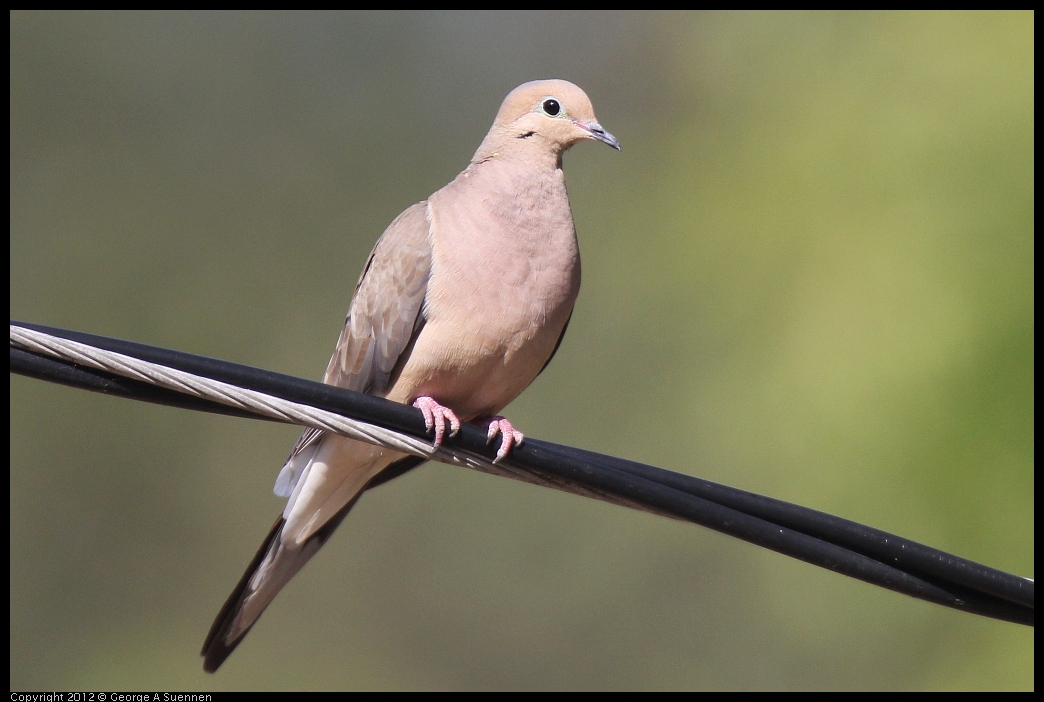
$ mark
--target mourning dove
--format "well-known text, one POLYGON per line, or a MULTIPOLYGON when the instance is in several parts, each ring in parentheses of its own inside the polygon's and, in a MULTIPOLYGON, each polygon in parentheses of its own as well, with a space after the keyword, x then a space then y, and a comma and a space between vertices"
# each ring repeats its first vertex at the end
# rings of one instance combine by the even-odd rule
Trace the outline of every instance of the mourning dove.
MULTIPOLYGON (((466 169, 427 200, 409 207, 390 224, 375 246, 358 281, 345 324, 323 382, 419 407, 437 446, 463 422, 487 423, 490 441, 500 434, 499 460, 524 438, 499 412, 525 389, 551 360, 566 329, 580 286, 580 259, 562 168, 562 154, 575 143, 589 138, 619 149, 619 142, 598 124, 586 93, 573 84, 559 79, 525 83, 506 96, 491 128, 466 169)), ((232 652, 276 595, 329 538, 372 477, 395 463, 420 463, 422 459, 317 430, 305 430, 277 478, 275 493, 289 498, 285 509, 217 617, 203 646, 204 670, 214 672, 232 652)))

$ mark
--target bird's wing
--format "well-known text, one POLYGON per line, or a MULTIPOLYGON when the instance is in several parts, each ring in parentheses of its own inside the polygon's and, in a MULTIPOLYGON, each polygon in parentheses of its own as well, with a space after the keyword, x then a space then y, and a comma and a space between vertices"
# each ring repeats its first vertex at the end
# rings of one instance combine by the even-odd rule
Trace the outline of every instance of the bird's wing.
MULTIPOLYGON (((213 673, 233 651, 277 594, 332 535, 370 480, 386 468, 402 472, 422 463, 422 459, 395 453, 313 429, 305 430, 277 478, 275 492, 291 499, 216 618, 203 647, 204 669, 213 673)), ((323 380, 327 383, 380 396, 391 385, 423 324, 423 306, 431 264, 431 249, 426 202, 410 207, 391 223, 372 251, 355 290, 346 322, 323 380)))
POLYGON ((427 203, 421 202, 407 209, 391 223, 372 251, 357 285, 346 322, 324 377, 324 383, 381 396, 393 381, 393 375, 412 339, 423 325, 422 307, 431 270, 432 252, 427 203))
MULTIPOLYGON (((324 376, 323 383, 376 395, 383 395, 407 356, 413 340, 425 324, 422 310, 431 268, 430 225, 425 201, 409 207, 391 223, 373 249, 357 283, 347 318, 324 376)), ((304 431, 278 475, 274 491, 278 496, 291 497, 325 432, 310 428, 304 431)))

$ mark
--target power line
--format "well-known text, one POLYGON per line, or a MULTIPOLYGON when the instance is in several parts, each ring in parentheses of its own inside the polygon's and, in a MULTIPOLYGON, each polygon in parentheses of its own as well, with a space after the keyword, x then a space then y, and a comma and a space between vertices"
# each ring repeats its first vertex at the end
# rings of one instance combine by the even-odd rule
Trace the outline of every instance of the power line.
MULTIPOLYGON (((484 430, 468 425, 439 449, 432 448, 419 410, 364 394, 256 368, 167 349, 77 332, 11 321, 11 372, 98 392, 189 409, 300 424, 388 446, 424 459, 437 460, 699 524, 769 549, 901 593, 971 613, 1033 626, 1034 582, 869 527, 797 505, 639 463, 529 438, 500 463, 492 463, 495 453, 487 444, 484 430)), ((377 475, 368 488, 398 477, 401 473, 377 475)))

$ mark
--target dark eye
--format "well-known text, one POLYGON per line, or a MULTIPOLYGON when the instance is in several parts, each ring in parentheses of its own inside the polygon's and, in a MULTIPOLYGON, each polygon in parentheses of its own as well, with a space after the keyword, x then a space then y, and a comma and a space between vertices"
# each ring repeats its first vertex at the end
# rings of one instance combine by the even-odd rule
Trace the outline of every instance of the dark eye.
POLYGON ((558 101, 552 98, 547 98, 542 104, 543 111, 548 115, 553 117, 558 115, 561 111, 561 107, 558 101))

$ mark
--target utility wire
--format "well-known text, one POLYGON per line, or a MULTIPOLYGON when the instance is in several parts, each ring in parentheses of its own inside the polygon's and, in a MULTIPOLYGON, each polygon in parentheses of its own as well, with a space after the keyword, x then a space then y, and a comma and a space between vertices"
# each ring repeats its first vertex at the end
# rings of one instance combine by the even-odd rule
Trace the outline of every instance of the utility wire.
MULTIPOLYGON (((999 571, 866 526, 803 507, 620 458, 528 438, 503 461, 493 464, 494 451, 486 445, 486 432, 469 424, 434 451, 418 410, 364 394, 251 367, 138 343, 11 321, 11 372, 98 392, 189 409, 308 425, 383 445, 427 459, 437 460, 696 523, 778 552, 889 589, 960 610, 1033 626, 1034 581, 999 571)), ((383 473, 370 482, 369 489, 400 475, 383 473)))

